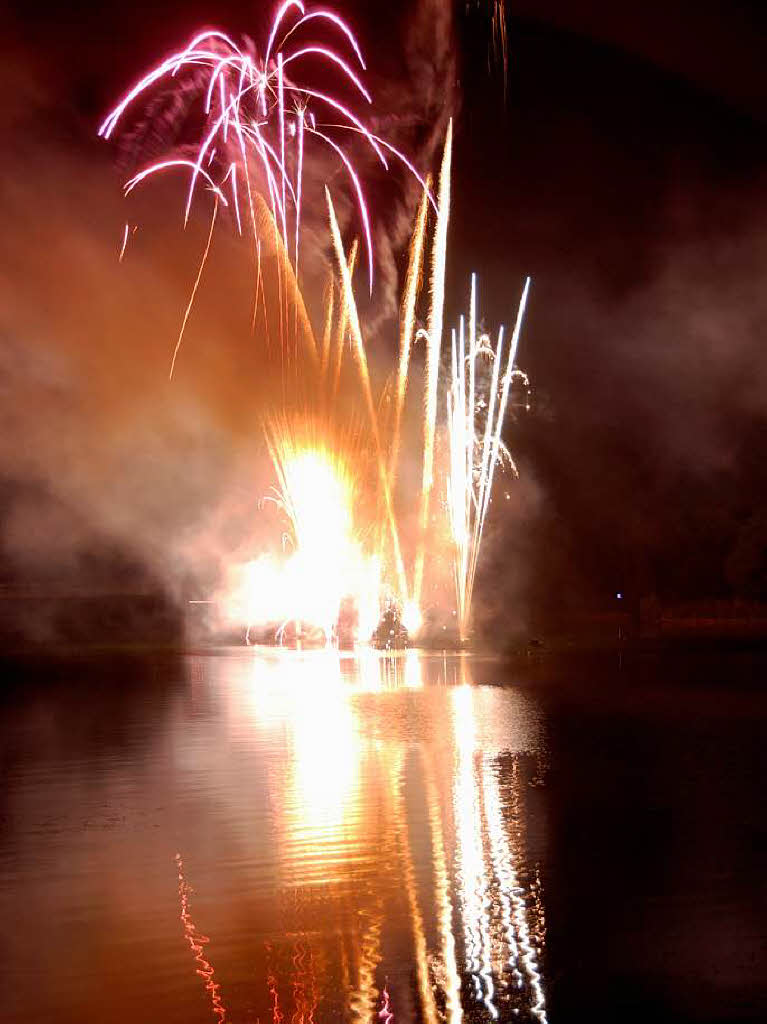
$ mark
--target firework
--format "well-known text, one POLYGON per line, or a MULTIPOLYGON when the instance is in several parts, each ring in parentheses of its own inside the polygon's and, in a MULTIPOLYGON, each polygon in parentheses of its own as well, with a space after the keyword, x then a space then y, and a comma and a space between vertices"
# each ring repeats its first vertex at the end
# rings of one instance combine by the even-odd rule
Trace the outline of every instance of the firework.
POLYGON ((379 430, 378 419, 373 397, 365 347, 353 292, 350 271, 347 263, 329 190, 326 190, 332 236, 342 282, 343 294, 343 306, 346 311, 350 328, 372 434, 379 474, 379 478, 394 555, 400 598, 405 603, 407 596, 407 586, 404 567, 385 456, 379 430))
POLYGON ((400 345, 400 353, 394 411, 389 469, 390 485, 394 489, 400 448, 400 436, 402 412, 406 394, 408 379, 408 373, 413 340, 415 321, 415 308, 420 288, 430 181, 427 177, 411 243, 408 268, 401 314, 400 345))
MULTIPOLYGON (((367 107, 373 100, 361 78, 366 66, 358 43, 348 24, 331 11, 305 8, 299 0, 285 0, 276 12, 262 56, 249 41, 240 45, 219 30, 203 30, 144 75, 122 98, 100 126, 99 134, 107 140, 117 133, 138 106, 157 94, 166 101, 165 133, 179 134, 191 118, 202 116, 202 129, 196 142, 169 153, 135 173, 125 184, 126 195, 155 174, 183 171, 188 179, 184 209, 184 225, 188 221, 194 198, 202 188, 213 195, 215 203, 210 232, 219 205, 229 208, 240 234, 248 227, 253 237, 257 274, 254 323, 258 305, 262 230, 257 217, 257 195, 268 203, 276 247, 284 249, 294 277, 298 276, 305 140, 310 138, 329 149, 341 162, 353 191, 366 250, 369 287, 372 293, 374 264, 370 216, 360 174, 342 144, 350 131, 362 138, 376 159, 387 169, 387 154, 393 154, 422 182, 411 162, 390 143, 376 136, 334 91, 316 88, 311 72, 321 65, 323 80, 331 73, 340 76, 342 88, 351 89, 367 107), (324 27, 333 43, 317 43, 310 33, 324 27)), ((282 294, 283 277, 288 273, 281 260, 277 270, 280 289, 280 339, 285 344, 289 315, 287 293, 282 294)), ((190 302, 190 310, 211 243, 207 244, 190 302)), ((183 333, 183 325, 174 354, 174 365, 183 333)))
POLYGON ((460 635, 464 638, 468 631, 475 578, 483 532, 491 498, 495 466, 505 452, 502 440, 502 432, 513 379, 517 376, 527 383, 526 375, 515 367, 516 354, 531 280, 526 279, 507 355, 503 351, 504 329, 500 328, 494 349, 488 334, 477 335, 476 304, 476 280, 473 274, 468 323, 468 355, 466 351, 465 323, 462 317, 457 334, 453 330, 451 352, 451 384, 447 394, 447 415, 449 446, 449 469, 446 486, 446 498, 454 547, 454 574, 460 635), (486 394, 477 395, 482 376, 479 370, 479 360, 489 360, 492 365, 490 384, 486 394), (502 379, 500 373, 504 355, 506 360, 502 379))
MULTIPOLYGON (((166 99, 165 127, 178 137, 190 122, 203 124, 191 146, 181 147, 135 173, 125 185, 126 194, 159 173, 185 174, 184 224, 200 191, 212 196, 210 228, 170 363, 172 376, 223 207, 241 232, 252 234, 256 270, 253 327, 262 306, 267 340, 269 333, 262 261, 268 258, 276 269, 280 347, 283 368, 282 411, 271 418, 266 437, 278 483, 272 498, 287 518, 286 550, 282 559, 263 558, 240 568, 236 592, 248 623, 279 621, 281 633, 289 622, 318 628, 328 640, 334 632, 343 600, 353 599, 361 619, 360 636, 373 631, 385 590, 409 629, 418 628, 427 552, 432 530, 434 478, 441 474, 437 446, 448 224, 452 151, 452 122, 445 138, 437 197, 404 154, 374 132, 326 86, 317 90, 308 74, 323 64, 323 78, 336 74, 368 107, 373 101, 363 81, 366 63, 350 26, 330 11, 306 8, 299 0, 287 0, 278 8, 262 53, 217 30, 202 31, 137 81, 101 125, 100 134, 109 139, 155 91, 166 99), (373 251, 370 215, 361 176, 342 142, 357 135, 384 167, 393 153, 421 183, 422 193, 412 239, 402 304, 398 362, 389 391, 375 392, 352 282, 358 253, 365 253, 369 289, 373 287, 373 251), (305 148, 310 140, 332 152, 346 173, 356 207, 361 238, 345 248, 329 189, 325 187, 336 270, 326 289, 326 311, 320 340, 316 340, 301 292, 299 270, 305 148), (395 504, 397 476, 413 346, 420 337, 425 340, 422 468, 409 587, 395 504), (359 387, 356 398, 365 427, 344 428, 338 396, 347 339, 359 387), (291 341, 297 366, 300 333, 311 387, 292 396, 285 389, 284 362, 291 341), (424 271, 430 205, 436 213, 429 257, 429 296, 424 328, 417 329, 417 309, 424 271), (313 428, 287 414, 296 399, 313 428), (362 495, 360 462, 373 466, 362 495), (329 35, 329 45, 308 33, 321 28, 329 35)), ((468 319, 453 336, 446 400, 448 438, 447 505, 455 555, 457 610, 462 636, 467 629, 479 553, 496 464, 505 451, 501 436, 512 381, 516 349, 527 293, 525 288, 509 350, 504 353, 502 330, 494 347, 477 329, 475 284, 468 319), (483 360, 493 364, 489 391, 481 396, 483 360)), ((124 256, 129 230, 126 223, 119 255, 124 256)), ((344 408, 354 403, 353 395, 345 395, 344 408)))
MULTIPOLYGON (((196 190, 205 183, 226 207, 231 204, 238 227, 242 230, 241 198, 251 205, 255 185, 252 169, 258 166, 262 179, 260 191, 266 191, 286 246, 290 223, 294 250, 298 247, 304 134, 310 132, 332 146, 338 145, 320 129, 324 126, 311 107, 331 110, 363 135, 385 167, 386 161, 382 148, 355 114, 332 94, 315 90, 300 72, 306 57, 318 58, 341 73, 369 104, 372 98, 349 63, 330 46, 300 45, 308 23, 321 19, 338 32, 363 71, 365 66, 355 37, 346 23, 330 12, 306 9, 298 0, 288 0, 277 9, 263 58, 249 45, 238 46, 227 34, 213 29, 197 33, 183 49, 172 54, 150 71, 125 95, 100 126, 99 135, 110 138, 129 109, 153 87, 169 78, 174 86, 186 75, 191 75, 201 102, 205 118, 202 136, 190 159, 162 159, 142 169, 126 183, 126 193, 157 172, 183 167, 190 175, 183 217, 187 222, 196 190)), ((359 210, 365 230, 372 284, 372 249, 365 198, 359 193, 359 210)), ((355 184, 360 183, 352 166, 347 166, 355 184)))
POLYGON ((433 486, 435 430, 438 400, 438 375, 442 336, 448 222, 450 209, 450 185, 452 142, 452 120, 448 126, 440 175, 437 219, 432 250, 431 281, 431 300, 428 320, 423 472, 419 522, 419 538, 414 571, 413 600, 416 607, 420 605, 431 494, 433 486))
POLYGON ((186 327, 201 280, 205 264, 209 255, 218 208, 218 197, 216 197, 214 204, 207 240, 189 300, 186 307, 177 341, 173 353, 168 377, 172 378, 176 361, 186 327))
POLYGON ((305 417, 271 419, 266 428, 267 441, 278 484, 265 499, 276 506, 286 520, 282 556, 263 556, 234 569, 226 585, 228 616, 235 622, 248 621, 248 640, 253 626, 274 624, 280 639, 292 624, 297 637, 319 631, 327 644, 334 637, 344 601, 352 601, 357 619, 356 635, 366 639, 371 635, 379 616, 379 596, 381 589, 381 564, 366 537, 365 517, 359 513, 364 500, 364 481, 360 479, 360 466, 365 463, 364 440, 360 430, 340 430, 332 424, 305 417))
MULTIPOLYGON (((344 343, 347 335, 349 316, 349 309, 346 299, 346 292, 342 284, 340 290, 340 311, 335 336, 335 343, 333 357, 332 373, 330 379, 330 395, 335 399, 338 393, 344 349, 344 343)), ((356 239, 352 244, 347 261, 349 282, 352 279, 356 263, 358 248, 356 239)))
POLYGON ((507 21, 505 0, 493 0, 491 22, 492 51, 496 61, 502 65, 504 103, 507 99, 508 91, 508 52, 507 21))

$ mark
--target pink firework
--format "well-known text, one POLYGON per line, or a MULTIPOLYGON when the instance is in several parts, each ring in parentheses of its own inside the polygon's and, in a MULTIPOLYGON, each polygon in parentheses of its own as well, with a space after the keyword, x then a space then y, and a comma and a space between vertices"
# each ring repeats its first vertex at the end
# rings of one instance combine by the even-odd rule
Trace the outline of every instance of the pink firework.
MULTIPOLYGON (((370 289, 373 282, 373 251, 368 206, 359 174, 341 143, 351 133, 362 138, 383 166, 387 168, 387 153, 394 153, 420 181, 414 167, 398 150, 374 134, 347 104, 303 76, 321 61, 325 79, 331 71, 342 78, 345 90, 356 95, 362 105, 369 106, 373 101, 362 79, 366 67, 358 41, 346 22, 330 10, 305 8, 299 0, 285 0, 276 12, 262 58, 250 44, 239 46, 222 31, 206 30, 195 35, 184 48, 168 56, 130 89, 100 126, 99 135, 110 139, 138 102, 146 102, 148 92, 162 83, 183 91, 186 81, 193 79, 203 121, 202 131, 190 155, 170 154, 137 172, 125 185, 126 194, 156 173, 183 170, 188 179, 184 215, 186 224, 195 195, 201 186, 214 193, 217 203, 230 208, 240 233, 247 217, 257 237, 253 192, 260 191, 269 202, 276 226, 297 272, 305 140, 310 138, 329 148, 340 161, 351 182, 366 246, 370 289), (313 35, 321 29, 329 36, 329 44, 313 35)), ((190 113, 185 104, 178 104, 184 120, 190 113)))

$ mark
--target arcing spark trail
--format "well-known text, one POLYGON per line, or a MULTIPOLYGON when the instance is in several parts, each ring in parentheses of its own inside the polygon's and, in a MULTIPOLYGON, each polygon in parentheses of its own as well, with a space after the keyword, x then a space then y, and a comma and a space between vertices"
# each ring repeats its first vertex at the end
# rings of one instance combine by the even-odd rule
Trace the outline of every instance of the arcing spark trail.
MULTIPOLYGON (((285 0, 277 10, 262 56, 249 42, 239 45, 226 33, 214 29, 198 32, 184 47, 168 56, 132 86, 100 126, 99 135, 109 140, 139 102, 156 89, 170 87, 178 132, 194 116, 202 115, 203 128, 195 144, 173 151, 135 173, 125 184, 126 195, 153 175, 181 170, 188 176, 183 223, 188 221, 193 200, 200 189, 207 189, 222 206, 230 209, 240 233, 249 226, 254 238, 254 253, 260 277, 260 231, 256 195, 267 197, 274 236, 288 254, 294 275, 298 275, 305 144, 308 137, 327 147, 341 162, 353 191, 366 248, 369 288, 373 288, 374 260, 369 208, 360 174, 343 145, 350 131, 362 139, 384 168, 388 167, 387 154, 393 154, 421 181, 410 161, 387 141, 374 134, 341 96, 350 91, 369 108, 373 100, 361 77, 366 67, 357 39, 347 23, 330 10, 306 9, 300 0, 285 0), (324 80, 331 72, 341 78, 339 93, 316 86, 317 66, 324 80), (333 43, 316 42, 313 33, 322 28, 332 37, 333 43), (190 108, 183 89, 189 80, 197 102, 190 108)), ((279 302, 284 345, 288 298, 279 302)))

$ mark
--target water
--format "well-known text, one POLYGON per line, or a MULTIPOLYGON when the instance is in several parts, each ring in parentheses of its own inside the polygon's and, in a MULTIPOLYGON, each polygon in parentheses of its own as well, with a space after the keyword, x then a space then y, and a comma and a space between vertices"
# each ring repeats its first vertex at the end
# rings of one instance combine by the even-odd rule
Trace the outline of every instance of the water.
POLYGON ((493 660, 408 653, 393 659, 371 652, 361 657, 242 649, 183 657, 85 661, 10 674, 0 734, 4 773, 0 869, 4 1021, 290 1022, 413 1021, 753 1021, 767 1019, 764 783, 766 702, 741 665, 687 671, 657 663, 632 676, 615 661, 576 670, 532 665, 510 669, 493 660))

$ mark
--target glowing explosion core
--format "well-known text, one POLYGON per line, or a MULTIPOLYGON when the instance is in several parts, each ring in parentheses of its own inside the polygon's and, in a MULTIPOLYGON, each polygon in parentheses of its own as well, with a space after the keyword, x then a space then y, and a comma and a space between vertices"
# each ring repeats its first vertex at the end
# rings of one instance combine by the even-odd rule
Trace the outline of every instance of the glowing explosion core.
POLYGON ((271 443, 272 456, 280 482, 273 499, 286 514, 291 527, 286 543, 290 553, 280 563, 264 557, 236 570, 230 593, 229 619, 249 622, 248 639, 251 624, 277 621, 280 638, 288 623, 295 623, 296 635, 318 627, 328 640, 337 632, 343 602, 349 602, 354 607, 354 621, 347 623, 351 641, 371 635, 379 617, 378 596, 382 582, 379 558, 365 553, 355 529, 354 518, 357 490, 352 470, 337 452, 310 441, 295 442, 290 431, 276 432, 271 443))

